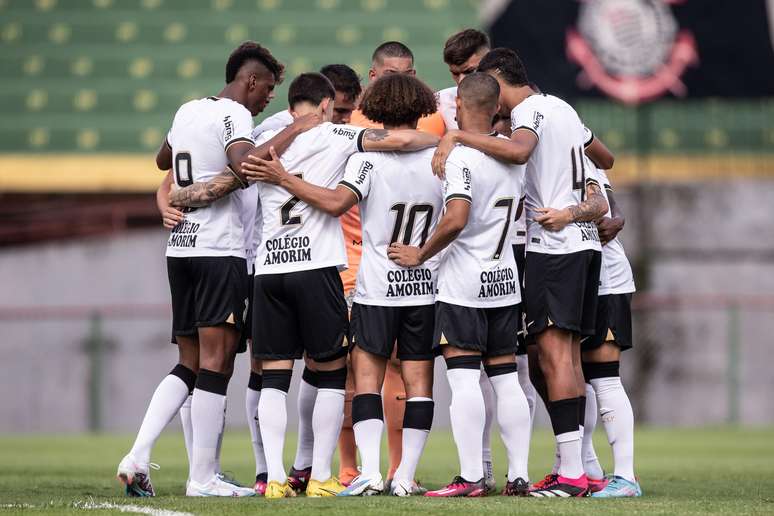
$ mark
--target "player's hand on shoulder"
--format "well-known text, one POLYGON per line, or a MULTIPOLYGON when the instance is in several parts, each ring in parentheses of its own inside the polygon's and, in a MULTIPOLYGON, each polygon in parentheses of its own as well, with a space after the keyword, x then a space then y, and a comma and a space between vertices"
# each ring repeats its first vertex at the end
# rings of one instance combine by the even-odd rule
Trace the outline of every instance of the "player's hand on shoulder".
POLYGON ((601 243, 604 245, 613 240, 624 227, 624 220, 619 217, 612 218, 610 217, 603 217, 596 222, 601 243))
POLYGON ((172 229, 178 225, 179 223, 183 221, 185 216, 183 212, 171 206, 167 206, 161 211, 163 226, 167 229, 172 229))
POLYGON ((309 113, 298 117, 294 117, 293 126, 301 132, 304 132, 318 125, 323 121, 320 115, 316 113, 309 113))
POLYGON ((250 183, 258 181, 273 184, 279 184, 287 174, 273 146, 269 150, 272 160, 265 160, 253 155, 248 155, 248 162, 241 162, 242 171, 250 183))
POLYGON ((447 159, 457 142, 456 143, 457 130, 450 130, 443 136, 437 146, 431 162, 432 169, 434 174, 441 179, 444 179, 445 175, 445 168, 447 159))
POLYGON ((396 242, 391 244, 388 250, 388 257, 402 267, 414 267, 422 264, 419 247, 410 246, 396 242))
POLYGON ((541 214, 536 216, 535 215, 534 220, 547 230, 555 232, 561 231, 566 226, 573 221, 572 213, 566 209, 559 210, 552 208, 538 208, 534 210, 541 214))

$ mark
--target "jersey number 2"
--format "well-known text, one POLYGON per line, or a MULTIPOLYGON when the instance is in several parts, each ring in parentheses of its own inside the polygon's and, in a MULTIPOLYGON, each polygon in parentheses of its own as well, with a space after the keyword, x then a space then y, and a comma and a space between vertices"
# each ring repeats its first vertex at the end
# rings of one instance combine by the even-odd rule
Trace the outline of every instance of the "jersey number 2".
MULTIPOLYGON (((302 223, 302 220, 300 215, 291 216, 291 211, 300 201, 299 197, 293 196, 280 206, 281 222, 282 225, 298 225, 302 223)), ((302 179, 302 174, 293 174, 301 179, 302 179)))
POLYGON ((423 246, 427 238, 432 219, 433 211, 433 206, 429 204, 418 204, 412 205, 408 212, 408 217, 404 228, 404 220, 406 213, 407 203, 397 203, 391 207, 390 211, 396 211, 396 216, 395 223, 390 241, 390 243, 398 242, 400 238, 401 229, 403 229, 403 237, 401 241, 404 245, 410 245, 417 216, 418 213, 426 213, 424 226, 422 230, 419 246, 423 246))

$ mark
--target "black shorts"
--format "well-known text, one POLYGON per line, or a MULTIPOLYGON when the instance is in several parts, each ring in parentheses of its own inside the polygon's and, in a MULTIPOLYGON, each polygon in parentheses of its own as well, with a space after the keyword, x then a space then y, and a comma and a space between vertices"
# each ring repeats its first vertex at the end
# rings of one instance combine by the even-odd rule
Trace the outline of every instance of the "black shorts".
POLYGON ((436 347, 447 344, 462 349, 481 352, 484 357, 493 357, 515 353, 518 347, 517 334, 521 317, 520 304, 494 308, 479 308, 467 307, 441 302, 435 302, 435 322, 434 343, 436 347))
POLYGON ((252 320, 254 291, 253 286, 254 276, 248 272, 247 284, 248 300, 248 306, 245 321, 245 326, 242 332, 239 347, 240 352, 246 350, 248 341, 252 339, 252 320))
POLYGON ((397 358, 401 360, 429 360, 434 358, 433 343, 435 312, 434 305, 404 306, 382 306, 366 305, 355 302, 352 306, 350 328, 350 343, 372 354, 389 359, 392 355, 394 345, 397 340, 397 358))
POLYGON ((539 334, 551 325, 584 336, 594 335, 596 328, 596 319, 601 257, 601 252, 592 250, 585 250, 569 254, 557 255, 533 252, 527 252, 525 270, 525 302, 527 329, 529 335, 539 334))
POLYGON ((335 266, 318 269, 281 274, 259 275, 254 277, 253 342, 253 356, 258 359, 279 360, 300 359, 305 351, 309 358, 316 360, 328 360, 346 354, 346 336, 348 332, 348 312, 341 279, 335 266))
MULTIPOLYGON (((512 247, 517 266, 519 283, 522 304, 525 297, 524 284, 525 256, 526 244, 514 244, 512 247)), ((518 344, 517 355, 523 355, 527 353, 526 345, 526 324, 523 310, 519 322, 518 344)))
POLYGON ((598 301, 596 327, 595 334, 583 340, 581 346, 583 352, 599 348, 605 341, 613 341, 622 351, 629 349, 633 346, 632 331, 631 300, 633 294, 612 294, 599 296, 598 301))
POLYGON ((167 257, 167 266, 172 302, 173 319, 172 326, 173 343, 176 336, 196 336, 199 327, 208 327, 231 323, 241 333, 244 329, 245 321, 248 304, 248 276, 244 258, 229 257, 167 257))

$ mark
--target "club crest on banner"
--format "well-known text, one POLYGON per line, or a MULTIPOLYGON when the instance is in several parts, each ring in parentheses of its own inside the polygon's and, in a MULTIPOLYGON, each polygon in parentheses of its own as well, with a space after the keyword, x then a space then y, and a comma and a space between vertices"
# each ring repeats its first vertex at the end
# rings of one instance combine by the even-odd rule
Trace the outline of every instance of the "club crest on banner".
POLYGON ((568 57, 582 67, 578 79, 579 86, 584 89, 597 88, 609 96, 628 104, 634 105, 652 100, 669 92, 679 97, 687 95, 687 89, 681 78, 686 68, 698 64, 698 55, 695 41, 691 31, 680 29, 669 5, 682 0, 581 0, 577 26, 568 30, 566 40, 568 57))

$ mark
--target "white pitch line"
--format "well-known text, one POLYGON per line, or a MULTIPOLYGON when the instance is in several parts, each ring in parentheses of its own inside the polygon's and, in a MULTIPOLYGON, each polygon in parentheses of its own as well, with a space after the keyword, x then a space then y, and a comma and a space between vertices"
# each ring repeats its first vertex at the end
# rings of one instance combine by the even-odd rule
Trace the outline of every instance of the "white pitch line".
POLYGON ((75 508, 87 510, 103 510, 105 509, 116 510, 123 513, 129 513, 146 514, 152 516, 194 516, 193 513, 178 511, 148 507, 126 504, 115 504, 107 502, 98 502, 91 501, 87 502, 78 502, 74 504, 75 508))

